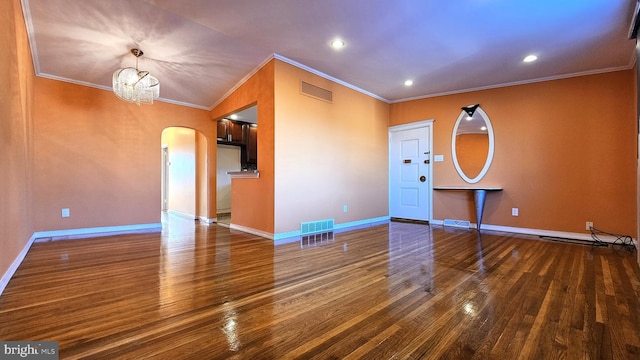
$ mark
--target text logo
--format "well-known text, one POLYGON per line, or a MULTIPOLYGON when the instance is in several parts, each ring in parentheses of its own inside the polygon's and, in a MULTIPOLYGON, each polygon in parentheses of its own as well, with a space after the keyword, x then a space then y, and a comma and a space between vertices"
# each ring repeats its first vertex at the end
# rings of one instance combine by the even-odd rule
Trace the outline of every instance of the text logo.
POLYGON ((58 360, 58 341, 0 341, 0 360, 26 359, 33 360, 58 360))

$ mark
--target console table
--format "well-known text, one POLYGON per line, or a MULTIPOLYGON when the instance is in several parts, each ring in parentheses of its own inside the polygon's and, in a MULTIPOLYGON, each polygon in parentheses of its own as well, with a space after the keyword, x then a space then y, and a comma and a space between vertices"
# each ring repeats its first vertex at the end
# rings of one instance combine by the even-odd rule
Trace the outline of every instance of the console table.
POLYGON ((484 205, 487 192, 492 191, 502 191, 503 189, 499 187, 484 187, 462 186, 440 186, 432 188, 435 190, 463 191, 473 191, 474 195, 474 200, 476 215, 476 229, 479 231, 481 227, 484 205))

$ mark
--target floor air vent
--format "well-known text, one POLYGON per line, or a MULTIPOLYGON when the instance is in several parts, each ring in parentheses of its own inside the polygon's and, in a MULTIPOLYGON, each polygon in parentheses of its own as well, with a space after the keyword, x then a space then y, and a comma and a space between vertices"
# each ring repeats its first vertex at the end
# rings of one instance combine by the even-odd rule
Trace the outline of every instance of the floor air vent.
POLYGON ((471 225, 470 221, 461 220, 445 219, 443 225, 446 226, 456 227, 465 228, 469 228, 472 226, 471 225))
POLYGON ((324 89, 306 82, 301 81, 301 93, 322 100, 329 102, 332 102, 332 91, 324 89))
POLYGON ((334 219, 327 219, 323 220, 308 222, 301 223, 301 235, 305 235, 326 232, 333 231, 334 227, 334 219))

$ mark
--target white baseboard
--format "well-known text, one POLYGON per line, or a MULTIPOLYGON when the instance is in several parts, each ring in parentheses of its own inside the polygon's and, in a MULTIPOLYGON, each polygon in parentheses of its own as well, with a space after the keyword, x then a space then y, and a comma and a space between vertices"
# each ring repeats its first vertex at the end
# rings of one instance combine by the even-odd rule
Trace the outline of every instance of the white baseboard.
POLYGON ((0 281, 0 296, 4 290, 22 262, 34 242, 40 242, 58 240, 87 238, 92 237, 125 234, 133 233, 156 232, 162 231, 162 223, 151 223, 149 224, 140 224, 120 226, 85 228, 61 230, 45 231, 36 232, 35 231, 11 265, 3 275, 0 281))
POLYGON ((25 245, 22 250, 18 255, 11 265, 3 275, 0 279, 0 295, 1 295, 11 279, 26 256, 29 250, 36 238, 34 233, 25 245))
POLYGON ((151 223, 147 224, 139 224, 119 226, 84 228, 62 230, 44 231, 33 233, 37 243, 38 242, 57 240, 73 239, 86 238, 100 236, 105 236, 147 232, 160 232, 162 229, 162 223, 151 223))
MULTIPOLYGON (((334 224, 333 232, 337 233, 359 229, 378 225, 388 223, 390 219, 389 215, 381 217, 366 219, 344 223, 334 224)), ((302 235, 300 230, 295 231, 285 232, 283 233, 273 234, 271 238, 279 242, 290 242, 284 239, 289 239, 296 238, 302 235)))
POLYGON ((264 231, 243 226, 234 224, 229 224, 229 228, 233 230, 237 230, 243 232, 273 240, 274 236, 274 234, 270 233, 264 231))
POLYGON ((199 216, 198 219, 200 222, 205 224, 209 225, 213 223, 217 222, 217 218, 208 218, 203 216, 199 216))
MULTIPOLYGON (((485 230, 505 232, 529 235, 549 237, 572 239, 586 241, 594 241, 590 233, 580 233, 559 231, 525 228, 502 226, 486 224, 481 224, 481 230, 485 230)), ((602 242, 609 243, 613 243, 616 241, 616 237, 605 235, 598 235, 598 237, 602 242)), ((444 220, 438 220, 434 219, 429 222, 433 225, 444 225, 444 220)), ((470 228, 475 229, 476 224, 472 222, 470 228)), ((636 239, 632 239, 635 245, 637 243, 636 239)))
MULTIPOLYGON (((300 236, 301 231, 299 230, 288 232, 275 234, 247 227, 234 224, 230 224, 228 228, 240 231, 266 238, 272 240, 277 244, 279 244, 294 241, 300 236)), ((361 228, 369 227, 381 224, 388 223, 391 218, 387 216, 382 217, 367 219, 334 225, 333 233, 336 233, 354 230, 361 228)))
POLYGON ((196 215, 179 211, 175 210, 167 210, 167 213, 172 215, 188 219, 193 220, 198 218, 196 215))

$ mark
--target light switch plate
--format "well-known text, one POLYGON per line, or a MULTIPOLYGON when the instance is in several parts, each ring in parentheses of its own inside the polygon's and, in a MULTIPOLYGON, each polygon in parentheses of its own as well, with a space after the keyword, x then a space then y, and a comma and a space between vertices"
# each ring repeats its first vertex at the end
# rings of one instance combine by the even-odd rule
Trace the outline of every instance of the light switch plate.
POLYGON ((434 161, 436 162, 440 162, 444 161, 444 155, 434 155, 434 161))
POLYGON ((69 208, 63 208, 61 211, 61 215, 64 219, 65 218, 70 216, 70 212, 69 208))

